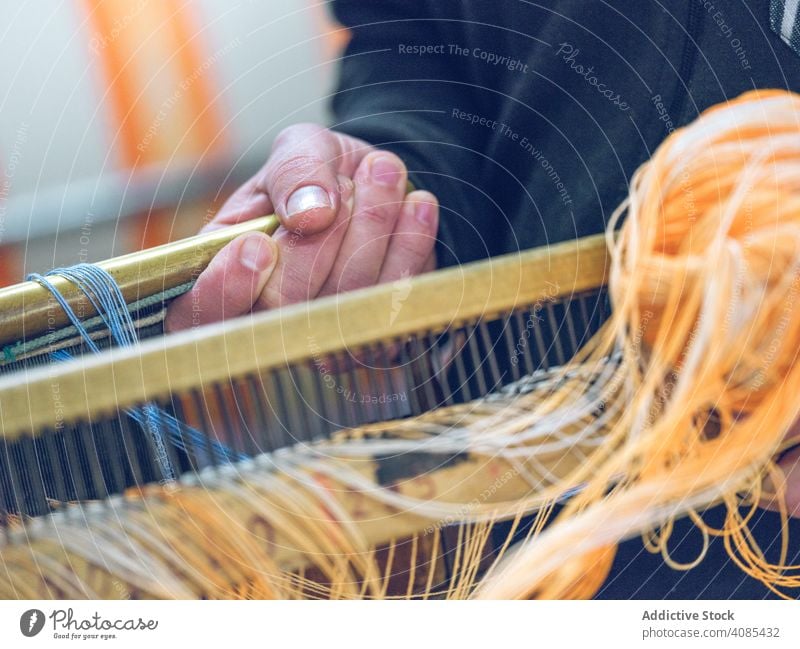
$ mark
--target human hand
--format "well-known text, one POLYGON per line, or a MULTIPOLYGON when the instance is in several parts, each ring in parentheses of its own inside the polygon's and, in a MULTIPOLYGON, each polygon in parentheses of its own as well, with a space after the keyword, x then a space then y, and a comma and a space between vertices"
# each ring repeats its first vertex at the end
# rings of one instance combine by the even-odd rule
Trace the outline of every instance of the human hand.
POLYGON ((168 310, 165 326, 171 332, 244 314, 253 309, 268 309, 415 275, 435 268, 434 246, 438 225, 438 201, 429 191, 407 192, 407 170, 398 156, 375 148, 358 139, 312 124, 302 124, 286 128, 276 139, 269 159, 261 170, 234 193, 204 230, 211 230, 275 212, 282 224, 273 237, 258 232, 241 235, 219 252, 197 280, 191 291, 173 301, 168 310))

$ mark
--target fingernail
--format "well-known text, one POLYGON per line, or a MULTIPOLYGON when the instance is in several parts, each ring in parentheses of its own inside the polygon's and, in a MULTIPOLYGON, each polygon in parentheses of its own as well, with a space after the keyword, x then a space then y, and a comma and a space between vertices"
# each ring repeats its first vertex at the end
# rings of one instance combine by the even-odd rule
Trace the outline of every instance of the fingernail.
POLYGON ((400 183, 403 174, 401 168, 395 159, 387 156, 379 156, 373 160, 370 166, 370 176, 373 182, 389 187, 395 187, 400 183))
POLYGON ((253 235, 247 237, 241 245, 239 254, 242 265, 256 272, 263 272, 269 267, 272 261, 272 253, 270 245, 265 241, 264 237, 257 235, 253 235))
POLYGON ((312 185, 299 188, 290 196, 287 202, 287 214, 289 217, 312 209, 325 208, 329 208, 333 207, 329 194, 325 189, 319 186, 312 185))
POLYGON ((414 210, 415 216, 418 222, 422 225, 427 226, 431 224, 433 211, 432 206, 428 203, 420 202, 415 204, 414 210))

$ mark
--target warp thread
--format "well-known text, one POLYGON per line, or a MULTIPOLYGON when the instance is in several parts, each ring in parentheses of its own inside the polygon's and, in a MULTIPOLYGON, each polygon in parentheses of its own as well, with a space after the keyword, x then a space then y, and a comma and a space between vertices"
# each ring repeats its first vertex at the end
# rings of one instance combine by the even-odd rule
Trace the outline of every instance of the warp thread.
MULTIPOLYGON (((80 290, 109 331, 110 339, 120 347, 130 347, 138 342, 136 327, 120 288, 111 274, 94 264, 82 263, 71 267, 54 269, 43 275, 36 273, 29 274, 27 279, 38 283, 51 293, 89 349, 96 354, 102 350, 92 338, 85 325, 58 289, 47 277, 57 275, 65 278, 80 290)), ((245 459, 246 455, 235 452, 216 440, 211 440, 201 432, 184 423, 153 403, 148 403, 141 406, 124 409, 125 414, 138 423, 152 443, 162 481, 170 482, 176 479, 176 471, 169 457, 166 445, 167 441, 186 453, 191 448, 200 464, 232 462, 245 459)), ((71 360, 72 355, 64 349, 51 353, 51 358, 57 361, 71 360)))

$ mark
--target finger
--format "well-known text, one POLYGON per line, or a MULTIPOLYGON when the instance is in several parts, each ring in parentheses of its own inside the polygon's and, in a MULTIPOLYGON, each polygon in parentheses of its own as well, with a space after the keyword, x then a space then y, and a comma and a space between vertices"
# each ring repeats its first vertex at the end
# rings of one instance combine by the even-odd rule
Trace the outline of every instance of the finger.
POLYGON ((253 178, 236 190, 223 205, 215 216, 200 231, 206 232, 274 213, 274 208, 269 197, 265 192, 258 188, 257 179, 253 178))
POLYGON ((318 295, 320 290, 329 276, 347 229, 353 209, 353 184, 350 179, 340 176, 337 180, 342 189, 340 207, 335 220, 331 227, 320 233, 310 234, 300 229, 292 230, 280 227, 274 238, 279 247, 278 262, 275 270, 266 285, 257 304, 258 308, 275 308, 298 302, 312 299, 318 295))
POLYGON ((322 295, 343 292, 375 284, 378 278, 383 260, 403 205, 407 180, 407 172, 404 164, 396 155, 386 152, 372 152, 363 159, 354 176, 355 191, 353 214, 330 276, 322 290, 322 295))
POLYGON ((378 280, 379 283, 395 281, 433 269, 435 262, 434 252, 439 216, 439 206, 436 197, 428 191, 416 191, 409 194, 406 198, 393 234, 390 239, 378 280))
POLYGON ((265 234, 254 232, 238 237, 221 250, 199 276, 193 288, 187 293, 175 299, 170 306, 165 321, 165 330, 172 332, 241 315, 250 311, 262 292, 277 263, 278 252, 276 243, 265 234))
POLYGON ((257 181, 257 186, 270 197, 277 215, 288 230, 299 230, 308 234, 315 234, 328 228, 339 213, 341 187, 338 181, 339 174, 351 177, 357 165, 356 161, 363 157, 369 149, 368 145, 352 138, 345 138, 320 126, 311 124, 300 124, 285 129, 276 139, 270 158, 257 181))

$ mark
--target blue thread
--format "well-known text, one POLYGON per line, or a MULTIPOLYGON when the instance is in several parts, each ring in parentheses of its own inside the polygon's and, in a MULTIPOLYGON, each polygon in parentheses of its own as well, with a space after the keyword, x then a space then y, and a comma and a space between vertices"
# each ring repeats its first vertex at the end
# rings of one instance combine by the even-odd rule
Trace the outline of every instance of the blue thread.
MULTIPOLYGON (((51 346, 58 342, 76 335, 77 331, 73 325, 69 325, 58 330, 52 331, 31 340, 19 341, 11 345, 6 346, 3 350, 4 359, 1 363, 5 364, 16 362, 18 358, 35 352, 40 349, 51 346)), ((128 311, 132 313, 152 306, 157 304, 162 305, 168 301, 189 291, 195 283, 191 281, 146 297, 127 305, 128 311)), ((82 323, 87 330, 93 330, 104 323, 100 316, 93 316, 82 323)))
MULTIPOLYGON (((208 455, 209 450, 216 461, 227 462, 245 459, 245 455, 233 452, 221 443, 211 440, 202 433, 180 421, 154 404, 149 403, 140 407, 125 409, 125 413, 138 423, 154 443, 158 463, 164 480, 175 480, 175 471, 169 459, 164 441, 164 429, 172 445, 186 452, 192 447, 199 462, 206 463, 211 459, 208 455), (205 452, 197 453, 205 447, 205 452)), ((138 340, 135 325, 121 291, 113 277, 100 267, 89 264, 79 264, 73 267, 54 269, 46 275, 60 275, 72 283, 83 293, 108 329, 111 339, 121 347, 133 346, 138 340)), ((27 279, 39 283, 52 294, 78 333, 92 352, 97 353, 100 349, 80 319, 57 288, 44 276, 33 272, 27 279)), ((68 360, 72 357, 66 350, 59 350, 51 353, 51 358, 58 361, 68 360)), ((7 346, 3 353, 10 351, 7 346)))

